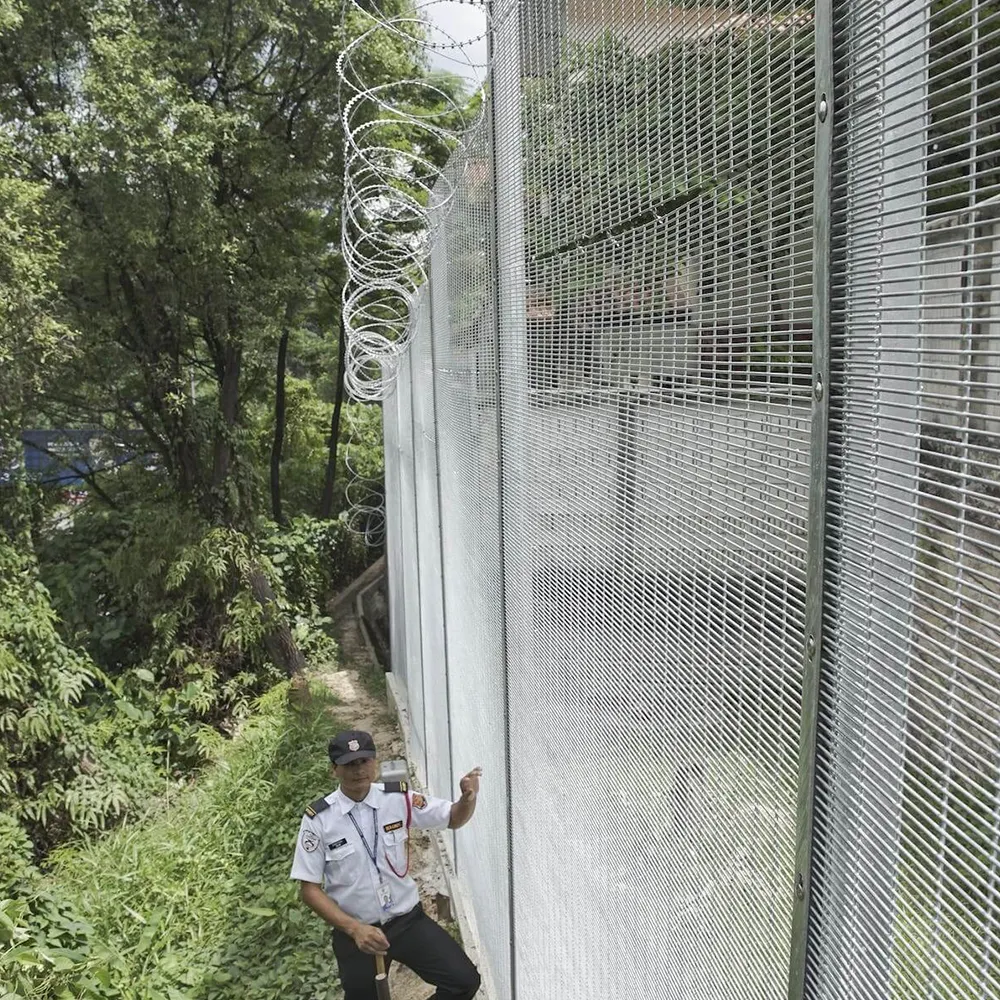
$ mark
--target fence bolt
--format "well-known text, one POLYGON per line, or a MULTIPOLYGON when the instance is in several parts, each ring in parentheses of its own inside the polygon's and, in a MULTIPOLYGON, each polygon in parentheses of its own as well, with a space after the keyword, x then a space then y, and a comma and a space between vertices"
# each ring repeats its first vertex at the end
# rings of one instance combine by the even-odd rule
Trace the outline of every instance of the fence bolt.
POLYGON ((825 122, 828 114, 828 102, 825 94, 819 99, 818 110, 818 115, 820 122, 825 122))
POLYGON ((818 376, 814 384, 814 395, 816 400, 818 401, 822 399, 824 391, 824 387, 822 377, 818 376))

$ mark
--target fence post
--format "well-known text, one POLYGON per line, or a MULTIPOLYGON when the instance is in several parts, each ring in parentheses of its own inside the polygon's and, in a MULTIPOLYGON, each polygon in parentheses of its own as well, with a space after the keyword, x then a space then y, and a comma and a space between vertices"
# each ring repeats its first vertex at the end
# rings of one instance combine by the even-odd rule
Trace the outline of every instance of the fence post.
POLYGON ((918 368, 924 246, 926 161, 912 151, 927 148, 924 130, 928 103, 927 51, 930 5, 924 0, 901 0, 888 4, 869 1, 837 7, 834 29, 843 112, 837 125, 835 197, 835 358, 845 387, 830 399, 838 459, 828 500, 829 522, 822 727, 823 793, 815 822, 824 824, 821 852, 811 858, 814 875, 821 871, 823 907, 811 932, 817 970, 808 969, 808 989, 816 995, 890 994, 898 932, 898 886, 906 768, 909 685, 912 676, 919 506, 920 392, 918 368))
MULTIPOLYGON (((430 276, 427 283, 429 299, 429 332, 430 346, 432 409, 434 424, 435 485, 437 504, 438 536, 441 597, 441 626, 443 638, 446 720, 448 736, 448 789, 455 790, 453 734, 451 712, 451 695, 447 596, 444 542, 445 519, 442 500, 440 431, 441 421, 437 388, 438 377, 437 348, 438 325, 435 321, 442 295, 444 303, 443 313, 447 316, 447 299, 448 295, 447 274, 446 227, 442 226, 431 252, 430 276)), ((447 834, 452 850, 452 861, 456 872, 460 872, 457 851, 457 840, 453 834, 447 834)), ((438 212, 447 210, 439 205, 438 212)))
POLYGON ((788 988, 788 1000, 800 1000, 804 997, 809 924, 816 750, 821 666, 830 362, 830 287, 834 103, 833 0, 815 0, 815 155, 813 175, 813 271, 812 304, 813 351, 807 575, 799 762, 793 915, 788 988))
POLYGON ((494 358, 496 397, 500 590, 501 599, 500 618, 504 681, 504 730, 507 801, 508 899, 510 935, 510 978, 511 1000, 517 1000, 514 839, 511 734, 510 634, 508 626, 509 580, 504 507, 505 485, 515 476, 506 444, 505 412, 524 412, 519 403, 526 391, 525 295, 526 285, 521 126, 522 108, 521 103, 522 73, 521 0, 490 0, 491 28, 489 34, 491 167, 494 193, 493 238, 495 339, 494 358))
MULTIPOLYGON (((409 438, 410 446, 409 461, 412 480, 413 512, 412 560, 414 566, 415 600, 410 606, 416 617, 416 640, 415 655, 419 663, 419 677, 411 677, 407 673, 409 706, 414 727, 419 726, 421 732, 420 741, 423 758, 421 775, 424 782, 429 780, 429 763, 427 741, 427 704, 424 681, 425 672, 423 657, 423 605, 421 593, 420 565, 420 507, 418 481, 417 447, 416 443, 417 427, 414 408, 415 383, 414 374, 414 353, 409 349, 400 362, 401 367, 405 366, 409 400, 409 411, 403 418, 409 420, 409 438), (418 683, 420 687, 420 719, 414 709, 414 688, 418 683)), ((414 652, 408 648, 407 653, 414 652)))
POLYGON ((383 432, 386 567, 389 626, 390 670, 405 678, 405 667, 400 665, 405 655, 405 600, 402 594, 403 578, 401 555, 401 453, 399 439, 399 404, 398 389, 394 386, 383 401, 381 408, 383 432))

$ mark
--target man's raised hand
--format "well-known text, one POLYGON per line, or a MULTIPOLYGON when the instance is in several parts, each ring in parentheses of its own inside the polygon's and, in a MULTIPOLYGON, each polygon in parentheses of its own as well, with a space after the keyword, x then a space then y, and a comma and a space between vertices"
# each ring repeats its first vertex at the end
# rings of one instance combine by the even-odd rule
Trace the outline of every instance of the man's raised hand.
POLYGON ((482 768, 477 766, 460 780, 460 788, 463 798, 467 799, 473 799, 478 795, 480 784, 480 778, 482 774, 482 768))

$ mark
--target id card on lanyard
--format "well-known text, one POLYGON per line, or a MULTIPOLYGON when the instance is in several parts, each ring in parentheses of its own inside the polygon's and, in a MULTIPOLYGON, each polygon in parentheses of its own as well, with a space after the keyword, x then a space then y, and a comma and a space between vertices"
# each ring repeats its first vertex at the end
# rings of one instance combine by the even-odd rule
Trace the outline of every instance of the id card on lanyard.
POLYGON ((390 909, 392 902, 391 887, 386 883, 382 873, 378 867, 377 861, 378 841, 378 817, 377 810, 373 808, 374 822, 374 843, 371 848, 352 811, 348 814, 361 840, 366 852, 374 867, 378 882, 377 889, 377 895, 380 906, 384 912, 390 909))

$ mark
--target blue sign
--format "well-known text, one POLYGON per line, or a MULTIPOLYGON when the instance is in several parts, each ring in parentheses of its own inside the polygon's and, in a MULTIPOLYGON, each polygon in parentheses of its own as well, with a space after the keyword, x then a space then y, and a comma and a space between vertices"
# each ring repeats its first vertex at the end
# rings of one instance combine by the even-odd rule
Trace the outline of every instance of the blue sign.
POLYGON ((133 431, 111 432, 100 429, 33 429, 22 432, 23 458, 2 463, 0 470, 0 485, 10 484, 20 474, 42 485, 68 488, 84 484, 87 476, 97 472, 109 471, 141 456, 147 460, 151 458, 140 446, 141 435, 133 431))

